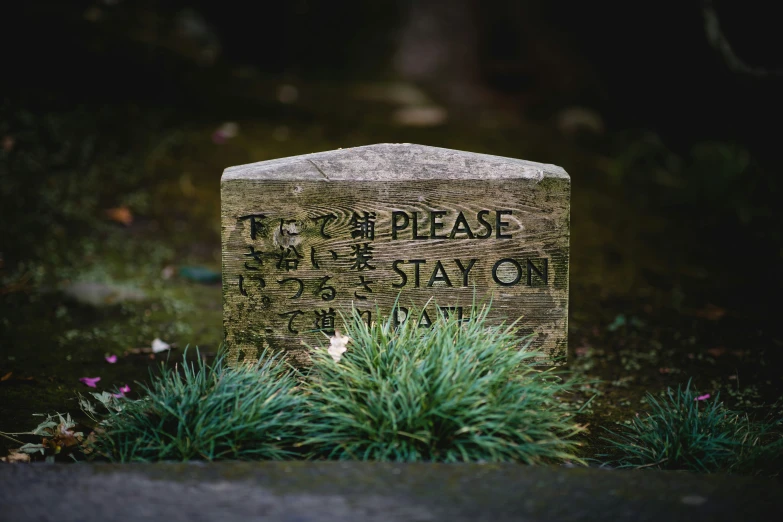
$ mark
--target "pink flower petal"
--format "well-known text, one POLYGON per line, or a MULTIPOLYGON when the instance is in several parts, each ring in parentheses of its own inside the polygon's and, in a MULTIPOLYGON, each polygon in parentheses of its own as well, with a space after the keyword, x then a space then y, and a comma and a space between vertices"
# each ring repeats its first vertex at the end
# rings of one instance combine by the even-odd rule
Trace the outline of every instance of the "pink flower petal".
POLYGON ((108 363, 113 364, 117 362, 117 356, 113 354, 114 355, 112 355, 105 357, 105 359, 108 363))
POLYGON ((102 379, 99 377, 83 377, 78 380, 89 387, 94 388, 96 387, 96 383, 100 381, 102 379))
POLYGON ((709 399, 711 395, 709 394, 705 394, 703 395, 699 396, 694 400, 698 401, 701 401, 709 399))
POLYGON ((125 394, 131 391, 131 389, 128 385, 124 385, 119 389, 119 393, 111 394, 116 398, 121 398, 125 397, 125 394))

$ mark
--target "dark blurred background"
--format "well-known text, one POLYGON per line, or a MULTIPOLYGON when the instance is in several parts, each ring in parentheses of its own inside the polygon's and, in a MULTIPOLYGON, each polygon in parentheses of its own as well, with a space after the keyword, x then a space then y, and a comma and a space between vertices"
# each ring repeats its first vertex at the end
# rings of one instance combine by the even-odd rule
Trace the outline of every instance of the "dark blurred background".
POLYGON ((509 156, 562 165, 573 177, 569 366, 603 380, 604 402, 594 401, 598 424, 632 412, 643 392, 696 379, 704 390, 720 391, 743 408, 780 406, 781 336, 777 327, 781 276, 779 137, 783 80, 783 44, 771 3, 720 0, 639 2, 559 2, 528 0, 314 1, 96 0, 5 2, 2 12, 0 79, 0 404, 9 431, 27 424, 30 412, 73 410, 79 376, 101 374, 106 389, 145 378, 151 355, 141 349, 158 337, 181 349, 190 343, 214 354, 221 340, 220 287, 199 274, 220 271, 219 176, 225 167, 284 156, 387 141, 405 141, 509 156), (107 366, 102 359, 108 353, 124 354, 123 364, 107 366))
POLYGON ((510 102, 521 115, 543 119, 566 105, 584 105, 596 109, 612 128, 637 126, 657 128, 679 141, 697 136, 749 140, 760 146, 772 146, 778 116, 783 44, 769 3, 720 0, 663 1, 645 5, 623 2, 585 2, 433 0, 415 1, 292 1, 288 2, 111 0, 78 2, 44 1, 8 3, 4 17, 4 90, 59 91, 73 99, 109 99, 119 93, 170 102, 172 97, 198 97, 200 90, 188 68, 231 68, 306 82, 400 78, 420 83, 451 101, 476 106, 478 94, 510 102))

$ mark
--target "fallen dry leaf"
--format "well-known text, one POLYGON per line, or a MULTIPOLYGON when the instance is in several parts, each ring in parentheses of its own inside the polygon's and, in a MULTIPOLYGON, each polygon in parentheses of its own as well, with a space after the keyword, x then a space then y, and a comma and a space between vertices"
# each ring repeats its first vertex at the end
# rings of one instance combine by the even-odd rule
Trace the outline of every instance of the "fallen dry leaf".
POLYGON ((83 434, 80 432, 75 432, 67 427, 65 423, 61 423, 57 427, 52 438, 48 438, 44 437, 42 440, 42 445, 51 450, 55 455, 60 453, 64 449, 77 446, 83 441, 83 434))
POLYGON ((130 225, 133 221, 133 216, 129 208, 123 205, 123 206, 112 208, 105 210, 105 215, 111 220, 122 224, 126 226, 130 225))
POLYGON ((32 376, 22 377, 13 375, 12 371, 5 374, 0 378, 0 382, 5 382, 9 383, 18 382, 34 381, 36 379, 32 376))
POLYGON ((288 84, 282 84, 278 86, 277 93, 277 97, 278 101, 285 104, 289 104, 293 103, 297 101, 299 97, 299 92, 298 88, 294 85, 288 84))
POLYGON ((2 148, 5 152, 9 152, 13 149, 15 145, 15 141, 14 137, 9 135, 4 135, 1 142, 2 144, 2 148))
POLYGON ((560 111, 556 116, 558 129, 564 134, 569 135, 574 135, 580 132, 584 132, 599 135, 604 133, 605 125, 600 114, 593 110, 585 107, 570 107, 560 111))
POLYGON ((703 308, 699 310, 695 311, 695 315, 712 321, 716 321, 724 317, 726 313, 725 309, 714 305, 710 303, 703 308))
POLYGON ((30 463, 30 455, 19 451, 14 449, 11 449, 6 457, 0 458, 0 461, 8 463, 30 463))
MULTIPOLYGON (((94 446, 97 441, 98 437, 105 433, 105 429, 97 425, 94 430, 88 434, 82 446, 82 451, 85 455, 89 455, 95 452, 94 446)), ((107 456, 103 452, 102 455, 107 456)))
POLYGON ((126 356, 130 354, 139 354, 152 353, 152 352, 151 348, 147 347, 136 347, 134 348, 129 348, 124 351, 124 355, 126 356))
POLYGON ((447 120, 448 114, 444 108, 436 106, 412 106, 400 108, 393 113, 393 120, 397 125, 416 127, 429 127, 443 124, 447 120))
POLYGON ((26 291, 29 287, 28 283, 32 277, 32 273, 28 272, 20 277, 17 281, 0 288, 0 295, 13 293, 21 291, 26 291))
POLYGON ((711 356, 716 358, 721 356, 725 354, 727 352, 726 348, 722 346, 718 346, 718 347, 711 348, 705 351, 711 356))

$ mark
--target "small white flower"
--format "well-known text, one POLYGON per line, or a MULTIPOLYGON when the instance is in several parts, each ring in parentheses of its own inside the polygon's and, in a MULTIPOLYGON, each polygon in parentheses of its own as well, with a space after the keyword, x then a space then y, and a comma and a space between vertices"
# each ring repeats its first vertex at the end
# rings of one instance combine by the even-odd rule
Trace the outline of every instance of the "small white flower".
POLYGON ((157 338, 152 341, 152 352, 157 353, 168 350, 172 347, 167 343, 158 338, 157 338))
POLYGON ((339 362, 341 358, 343 353, 347 350, 347 343, 352 340, 350 337, 341 335, 339 331, 335 331, 335 336, 330 337, 330 345, 328 349, 328 352, 335 362, 339 362))

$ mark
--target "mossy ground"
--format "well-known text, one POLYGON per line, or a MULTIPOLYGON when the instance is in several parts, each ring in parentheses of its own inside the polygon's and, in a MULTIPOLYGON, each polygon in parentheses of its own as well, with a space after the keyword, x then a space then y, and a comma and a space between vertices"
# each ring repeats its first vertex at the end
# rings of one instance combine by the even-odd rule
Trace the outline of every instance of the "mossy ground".
MULTIPOLYGON (((427 129, 391 124, 391 107, 353 99, 351 85, 303 85, 300 103, 282 106, 267 94, 276 80, 225 79, 223 70, 196 73, 180 108, 130 92, 114 93, 99 102, 83 96, 74 110, 72 94, 18 93, 5 100, 3 133, 16 136, 15 146, 1 160, 3 218, 0 376, 11 375, 0 383, 0 431, 17 432, 34 427, 32 413, 78 411, 79 376, 100 376, 103 390, 146 379, 151 365, 168 354, 132 353, 158 337, 176 344, 175 353, 190 345, 214 354, 222 338, 220 286, 161 276, 167 266, 198 265, 220 271, 219 180, 224 167, 285 156, 381 142, 409 142, 503 155, 562 165, 572 176, 569 368, 601 380, 573 400, 589 401, 581 416, 592 431, 583 450, 585 458, 601 452, 602 427, 626 420, 644 408, 643 396, 693 379, 699 390, 721 393, 731 407, 767 414, 779 408, 781 337, 774 318, 779 280, 772 267, 780 265, 779 233, 765 217, 775 202, 733 190, 731 183, 751 183, 761 176, 758 170, 741 169, 716 180, 692 148, 679 152, 614 133, 588 143, 566 139, 544 123, 482 126, 470 117, 427 129), (72 300, 62 291, 74 280, 121 285, 145 292, 148 299, 95 307, 72 300), (211 133, 224 121, 238 121, 240 134, 220 146, 210 141, 211 133), (105 210, 124 205, 135 215, 128 227, 107 219, 105 210), (661 154, 682 158, 686 167, 649 169, 661 154), (706 194, 694 180, 725 190, 706 194), (121 355, 118 364, 106 364, 105 354, 121 355)), ((744 149, 718 144, 716 153, 742 156, 744 149)))

